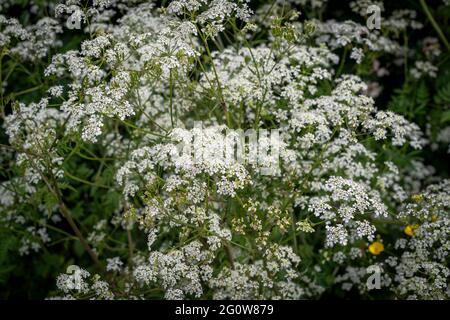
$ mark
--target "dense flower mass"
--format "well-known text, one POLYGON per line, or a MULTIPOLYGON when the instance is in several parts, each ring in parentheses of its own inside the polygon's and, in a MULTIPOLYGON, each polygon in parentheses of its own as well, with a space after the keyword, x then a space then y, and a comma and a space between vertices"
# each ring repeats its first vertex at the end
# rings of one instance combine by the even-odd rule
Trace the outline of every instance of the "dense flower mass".
POLYGON ((72 0, 31 2, 7 0, 0 3, 0 298, 21 297, 68 299, 312 299, 327 297, 403 299, 450 299, 450 168, 450 46, 448 42, 450 8, 447 0, 432 7, 422 0, 419 6, 410 7, 410 2, 359 0, 344 3, 322 0, 182 0, 162 1, 140 0, 72 0), (374 269, 379 277, 376 289, 368 281, 374 269))

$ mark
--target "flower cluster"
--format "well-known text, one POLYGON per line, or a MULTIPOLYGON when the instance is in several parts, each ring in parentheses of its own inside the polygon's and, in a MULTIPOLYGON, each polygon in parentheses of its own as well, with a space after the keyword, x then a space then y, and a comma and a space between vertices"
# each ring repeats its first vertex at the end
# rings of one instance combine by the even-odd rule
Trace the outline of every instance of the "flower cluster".
POLYGON ((324 295, 358 293, 363 299, 372 295, 366 282, 370 269, 380 274, 380 296, 395 299, 449 299, 450 183, 446 167, 449 141, 449 77, 446 58, 447 40, 435 20, 428 24, 430 10, 419 13, 408 7, 393 10, 387 1, 351 0, 343 17, 334 13, 333 3, 322 0, 257 1, 241 0, 166 0, 161 7, 148 0, 67 0, 57 5, 43 1, 28 13, 32 19, 10 18, 12 0, 0 5, 0 226, 0 270, 13 270, 24 278, 48 279, 50 273, 57 282, 43 288, 51 299, 316 299, 324 295), (375 5, 383 15, 378 28, 370 28, 365 20, 375 5), (421 37, 435 29, 437 36, 421 37), (29 264, 38 265, 29 274, 29 264))

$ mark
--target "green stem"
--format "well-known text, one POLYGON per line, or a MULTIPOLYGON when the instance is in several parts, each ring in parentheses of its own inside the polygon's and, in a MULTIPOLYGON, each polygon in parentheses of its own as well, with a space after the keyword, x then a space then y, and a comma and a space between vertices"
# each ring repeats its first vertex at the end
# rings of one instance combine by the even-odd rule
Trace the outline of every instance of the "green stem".
POLYGON ((172 69, 170 69, 170 93, 169 104, 171 123, 172 128, 174 128, 173 111, 173 84, 172 69))
POLYGON ((96 187, 101 188, 107 189, 109 190, 113 188, 103 185, 94 183, 83 179, 75 176, 66 171, 64 171, 64 174, 69 178, 78 182, 96 187))
POLYGON ((420 0, 420 2, 424 11, 432 25, 447 49, 450 53, 450 45, 444 34, 439 26, 435 20, 426 3, 425 0, 420 0))
POLYGON ((42 83, 41 85, 38 85, 34 87, 30 88, 17 92, 13 93, 14 97, 15 97, 28 93, 38 90, 42 87, 42 83))
POLYGON ((408 76, 408 37, 406 31, 404 34, 404 51, 405 49, 404 58, 404 73, 405 81, 407 80, 408 76))
POLYGON ((120 119, 121 118, 117 118, 120 122, 127 126, 142 132, 152 135, 162 138, 166 138, 168 137, 160 134, 158 134, 153 132, 136 126, 133 124, 120 119))
POLYGON ((348 46, 344 47, 344 51, 342 56, 340 60, 340 64, 338 69, 336 73, 336 77, 339 77, 341 74, 343 70, 345 64, 346 58, 346 56, 348 52, 348 46))
POLYGON ((211 66, 217 83, 219 96, 221 101, 222 106, 224 110, 228 127, 232 128, 232 123, 230 114, 227 107, 223 94, 221 85, 217 71, 214 62, 207 40, 203 35, 199 29, 198 30, 198 31, 203 43, 208 56, 211 62, 211 66))

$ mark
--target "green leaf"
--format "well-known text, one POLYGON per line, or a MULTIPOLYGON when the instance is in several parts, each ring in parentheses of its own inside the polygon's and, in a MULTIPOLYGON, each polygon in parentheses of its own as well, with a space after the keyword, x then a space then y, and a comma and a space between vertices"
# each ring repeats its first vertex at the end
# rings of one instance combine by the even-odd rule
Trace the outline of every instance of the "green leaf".
POLYGON ((443 112, 441 116, 441 123, 446 123, 444 122, 450 121, 450 110, 446 110, 448 111, 443 112))

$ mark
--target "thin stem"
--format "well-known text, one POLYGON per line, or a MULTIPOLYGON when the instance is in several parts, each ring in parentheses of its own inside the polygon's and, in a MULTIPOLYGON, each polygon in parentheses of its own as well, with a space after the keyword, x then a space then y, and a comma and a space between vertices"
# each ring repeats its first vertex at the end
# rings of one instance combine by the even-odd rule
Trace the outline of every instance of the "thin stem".
POLYGON ((450 53, 450 45, 444 34, 439 26, 435 20, 426 3, 425 0, 420 0, 420 2, 424 11, 432 25, 447 49, 450 53))
POLYGON ((173 110, 173 84, 172 69, 170 69, 170 89, 169 106, 170 111, 171 125, 173 129, 174 127, 173 110))
POLYGON ((33 160, 29 158, 31 164, 34 168, 41 176, 44 182, 51 193, 57 198, 58 202, 59 210, 60 212, 69 224, 71 228, 80 242, 91 258, 98 269, 102 270, 100 262, 96 253, 92 249, 82 234, 80 230, 77 225, 73 219, 71 214, 64 202, 63 199, 62 193, 58 186, 56 182, 52 183, 49 180, 38 167, 33 164, 33 160))
POLYGON ((296 221, 294 213, 292 211, 291 215, 292 223, 292 232, 294 248, 295 252, 298 253, 297 232, 296 234, 296 221))
POLYGON ((1 110, 2 115, 4 118, 3 101, 3 78, 2 71, 3 65, 2 67, 3 53, 3 49, 1 53, 0 51, 0 96, 2 109, 1 110))
POLYGON ((136 126, 136 125, 130 123, 120 119, 121 118, 117 118, 117 120, 118 120, 125 125, 137 130, 152 135, 163 138, 167 138, 168 137, 160 134, 158 134, 153 132, 136 126))
POLYGON ((221 83, 215 66, 213 58, 206 39, 202 34, 200 30, 198 30, 200 36, 203 42, 206 51, 209 58, 210 58, 211 62, 212 69, 217 83, 219 95, 223 109, 224 109, 225 114, 228 127, 232 128, 230 127, 232 126, 231 121, 231 117, 229 112, 223 95, 221 83))
POLYGON ((346 57, 348 50, 348 46, 344 47, 344 51, 341 58, 339 67, 336 73, 336 77, 339 77, 343 71, 344 65, 345 65, 346 57))
POLYGON ((405 81, 407 80, 408 76, 408 37, 406 31, 404 34, 404 69, 404 73, 405 81))
POLYGON ((58 187, 56 185, 58 195, 59 207, 61 213, 67 221, 71 227, 77 237, 84 248, 88 253, 95 264, 99 269, 101 269, 101 265, 97 255, 92 249, 82 234, 77 225, 73 219, 71 214, 69 210, 66 206, 62 199, 62 196, 58 187))
POLYGON ((94 183, 83 179, 75 176, 71 174, 67 171, 64 171, 64 174, 69 178, 76 181, 89 185, 100 188, 102 188, 110 190, 112 188, 104 185, 94 183))
POLYGON ((229 247, 228 243, 224 243, 224 249, 227 257, 230 263, 232 269, 234 269, 234 259, 230 246, 229 247))
POLYGON ((17 92, 15 92, 13 93, 14 97, 15 97, 28 93, 38 90, 44 85, 41 84, 39 85, 38 85, 34 87, 30 88, 17 92))
POLYGON ((131 231, 127 226, 127 235, 129 256, 128 259, 128 263, 131 270, 133 269, 133 259, 134 243, 132 237, 131 231))

